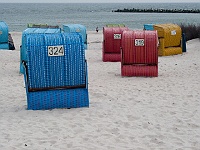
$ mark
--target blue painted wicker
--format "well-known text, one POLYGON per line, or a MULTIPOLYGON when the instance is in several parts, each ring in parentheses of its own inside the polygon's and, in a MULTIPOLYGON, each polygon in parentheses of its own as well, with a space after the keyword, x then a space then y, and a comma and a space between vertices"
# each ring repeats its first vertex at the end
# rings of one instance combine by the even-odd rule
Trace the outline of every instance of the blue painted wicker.
POLYGON ((61 33, 61 29, 59 28, 27 28, 27 29, 23 31, 22 36, 22 44, 20 50, 20 73, 24 73, 24 69, 22 63, 22 61, 27 61, 27 57, 26 44, 25 39, 26 41, 26 35, 29 34, 37 34, 41 33, 39 34, 46 33, 61 33))
POLYGON ((8 34, 9 30, 7 25, 4 21, 0 21, 0 44, 3 44, 8 43, 8 34))
POLYGON ((8 50, 9 49, 8 34, 9 30, 7 25, 4 21, 0 21, 0 49, 5 50, 3 49, 8 50))
POLYGON ((64 33, 57 34, 27 34, 25 40, 25 44, 27 52, 27 62, 23 64, 25 64, 25 75, 24 73, 26 87, 27 97, 28 109, 38 110, 39 109, 68 108, 87 107, 89 106, 87 72, 87 65, 85 59, 84 46, 83 42, 82 37, 79 33, 72 33, 68 34, 64 33), (52 57, 48 56, 48 46, 57 46, 59 45, 64 45, 64 56, 58 56, 52 57))
POLYGON ((27 42, 26 49, 27 47, 27 54, 28 62, 27 60, 28 72, 29 84, 30 88, 41 88, 71 86, 81 85, 85 84, 85 56, 82 38, 80 34, 76 33, 65 33, 61 34, 30 34, 26 36, 27 42), (65 55, 60 57, 48 57, 48 52, 47 45, 64 45, 64 51, 65 55))
POLYGON ((154 30, 154 24, 144 24, 144 30, 154 30))
POLYGON ((45 110, 59 108, 74 108, 85 107, 89 107, 89 101, 88 86, 87 68, 86 71, 86 87, 84 88, 64 89, 58 89, 42 91, 30 92, 28 88, 28 82, 26 73, 24 74, 26 87, 27 99, 27 109, 30 110, 45 110))
POLYGON ((81 34, 83 37, 84 44, 84 48, 87 49, 87 34, 86 27, 80 24, 64 24, 63 27, 63 31, 69 33, 73 32, 77 32, 81 34))
POLYGON ((1 43, 0 45, 0 49, 4 50, 8 50, 9 48, 9 44, 7 43, 1 43))
POLYGON ((88 95, 88 89, 82 88, 75 88, 77 89, 72 89, 54 90, 45 91, 31 92, 27 93, 27 109, 30 110, 42 110, 58 108, 72 108, 87 107, 89 106, 88 95))

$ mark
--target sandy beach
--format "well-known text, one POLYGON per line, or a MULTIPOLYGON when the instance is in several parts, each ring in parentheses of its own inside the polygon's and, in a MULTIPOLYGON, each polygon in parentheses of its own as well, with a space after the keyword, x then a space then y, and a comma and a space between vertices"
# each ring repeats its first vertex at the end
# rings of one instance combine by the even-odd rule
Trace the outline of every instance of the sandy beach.
POLYGON ((0 50, 0 150, 200 150, 200 39, 195 39, 187 42, 187 52, 179 55, 159 57, 159 62, 158 77, 122 77, 120 62, 102 62, 102 43, 103 35, 101 31, 98 33, 92 31, 88 31, 88 50, 86 50, 86 58, 88 62, 89 96, 90 104, 90 108, 63 109, 43 110, 35 111, 27 110, 26 94, 23 75, 19 73, 19 69, 21 36, 21 32, 11 32, 14 43, 17 50, 0 50))

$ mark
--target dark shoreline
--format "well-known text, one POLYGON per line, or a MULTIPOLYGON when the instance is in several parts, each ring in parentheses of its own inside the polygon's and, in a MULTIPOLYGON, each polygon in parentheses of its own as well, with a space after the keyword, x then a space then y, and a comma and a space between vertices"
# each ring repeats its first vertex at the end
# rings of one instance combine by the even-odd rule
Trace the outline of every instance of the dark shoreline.
POLYGON ((134 8, 130 9, 125 8, 123 9, 119 9, 111 11, 114 12, 120 12, 135 13, 200 13, 200 9, 162 9, 164 8, 156 9, 151 8, 149 9, 138 9, 134 8))

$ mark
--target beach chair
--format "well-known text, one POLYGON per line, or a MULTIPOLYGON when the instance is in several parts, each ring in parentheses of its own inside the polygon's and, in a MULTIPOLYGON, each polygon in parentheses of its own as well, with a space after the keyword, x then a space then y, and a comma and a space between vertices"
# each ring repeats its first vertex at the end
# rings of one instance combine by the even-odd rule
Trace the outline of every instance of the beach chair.
POLYGON ((50 33, 37 34, 29 33, 31 34, 26 34, 22 37, 24 41, 25 49, 27 55, 25 60, 22 61, 25 70, 24 77, 26 87, 27 103, 27 110, 42 110, 58 108, 68 108, 89 107, 88 85, 87 68, 87 63, 85 59, 85 54, 83 40, 81 35, 77 33, 50 33))
POLYGON ((22 33, 22 44, 20 48, 20 73, 24 74, 22 73, 24 73, 24 68, 22 62, 23 61, 27 61, 26 51, 26 47, 25 43, 26 45, 25 39, 26 35, 32 33, 32 34, 47 33, 61 33, 61 28, 36 28, 33 27, 25 29, 22 33))
POLYGON ((8 26, 4 21, 0 21, 0 49, 7 49, 8 51, 9 47, 8 36, 9 35, 8 26))
POLYGON ((182 34, 181 27, 175 24, 155 24, 154 26, 154 30, 157 30, 158 34, 159 41, 158 54, 160 56, 167 56, 171 55, 182 54, 182 50, 183 51, 181 42, 182 40, 182 34))
POLYGON ((8 26, 7 25, 4 21, 0 21, 0 49, 5 50, 15 50, 14 42, 10 33, 9 32, 8 26))
POLYGON ((120 48, 121 48, 122 35, 123 31, 125 31, 129 29, 126 27, 103 27, 103 35, 102 52, 102 61, 105 62, 120 62, 121 60, 121 52, 120 48))
POLYGON ((157 52, 158 40, 157 31, 137 30, 139 31, 125 31, 123 32, 122 41, 122 49, 121 56, 122 54, 121 69, 121 75, 124 76, 140 76, 153 77, 157 77, 158 75, 158 50, 157 52))
POLYGON ((83 37, 85 51, 87 48, 87 32, 86 27, 80 24, 64 24, 63 27, 63 31, 67 33, 75 32, 80 33, 83 37))
POLYGON ((154 30, 154 24, 144 24, 144 30, 154 30))
POLYGON ((164 30, 160 32, 165 32, 165 37, 161 34, 158 35, 160 40, 161 44, 159 48, 159 55, 162 56, 168 55, 181 54, 181 50, 182 48, 182 52, 186 52, 186 40, 185 33, 182 32, 181 37, 181 44, 179 43, 180 39, 180 34, 179 32, 178 35, 179 36, 174 36, 177 34, 175 34, 177 31, 180 32, 180 28, 179 26, 172 24, 163 24, 159 25, 151 24, 144 24, 144 30, 162 30, 164 30), (170 46, 174 44, 168 45, 168 47, 164 46, 166 44, 162 43, 165 41, 163 39, 170 41, 170 40, 172 37, 173 34, 173 40, 172 40, 174 43, 174 40, 179 42, 177 43, 179 44, 175 44, 175 46, 170 46), (168 35, 167 37, 166 33, 167 34, 171 33, 169 31, 171 30, 172 35, 168 35), (177 38, 175 39, 174 39, 174 37, 175 37, 177 38), (155 29, 154 28, 155 25, 155 29))

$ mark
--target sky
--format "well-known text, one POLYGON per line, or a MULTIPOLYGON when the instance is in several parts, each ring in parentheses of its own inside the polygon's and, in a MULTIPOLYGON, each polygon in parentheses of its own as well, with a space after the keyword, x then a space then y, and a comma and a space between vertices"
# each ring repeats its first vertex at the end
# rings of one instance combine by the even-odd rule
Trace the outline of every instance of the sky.
POLYGON ((168 0, 0 0, 0 3, 6 3, 4 2, 9 3, 173 3, 171 2, 176 3, 193 3, 195 2, 200 3, 200 0, 172 0, 174 1, 168 0))

